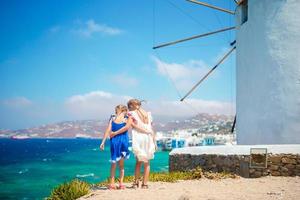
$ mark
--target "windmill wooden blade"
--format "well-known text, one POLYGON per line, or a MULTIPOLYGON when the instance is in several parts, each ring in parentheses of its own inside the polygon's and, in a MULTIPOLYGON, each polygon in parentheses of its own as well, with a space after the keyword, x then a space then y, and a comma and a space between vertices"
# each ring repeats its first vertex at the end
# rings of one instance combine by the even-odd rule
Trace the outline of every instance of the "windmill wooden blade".
POLYGON ((234 120, 231 131, 231 133, 233 133, 235 128, 236 122, 236 114, 234 120))
POLYGON ((230 47, 231 46, 235 45, 236 41, 235 39, 234 41, 230 43, 230 47))
POLYGON ((218 7, 205 3, 199 1, 193 0, 187 0, 187 1, 200 5, 208 7, 214 9, 224 12, 234 15, 235 13, 232 11, 228 10, 218 7))
POLYGON ((218 30, 202 34, 193 36, 188 38, 178 40, 171 42, 166 43, 153 47, 153 49, 157 49, 159 48, 168 46, 183 42, 191 40, 198 38, 204 37, 207 36, 218 33, 230 30, 235 29, 235 27, 228 27, 226 28, 225 28, 218 30))
POLYGON ((219 61, 205 76, 192 87, 192 89, 179 101, 182 101, 194 91, 208 76, 223 62, 236 48, 236 46, 235 46, 227 52, 219 61))

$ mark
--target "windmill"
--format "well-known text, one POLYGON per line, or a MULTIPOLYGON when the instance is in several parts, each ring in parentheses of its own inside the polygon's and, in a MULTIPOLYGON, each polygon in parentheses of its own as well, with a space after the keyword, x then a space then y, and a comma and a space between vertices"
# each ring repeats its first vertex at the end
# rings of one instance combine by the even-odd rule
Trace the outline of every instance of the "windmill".
POLYGON ((186 0, 192 3, 232 15, 234 15, 236 22, 235 27, 226 27, 222 29, 154 46, 153 49, 156 49, 216 34, 235 29, 236 33, 236 40, 232 41, 230 50, 218 61, 216 65, 191 88, 181 100, 182 101, 195 91, 198 86, 235 50, 236 50, 236 82, 237 86, 236 91, 236 107, 237 113, 234 120, 232 131, 237 127, 237 140, 238 144, 287 144, 300 143, 300 49, 298 46, 300 43, 300 20, 298 15, 300 8, 300 1, 294 0, 234 0, 236 4, 235 11, 227 10, 219 7, 195 0, 186 0))

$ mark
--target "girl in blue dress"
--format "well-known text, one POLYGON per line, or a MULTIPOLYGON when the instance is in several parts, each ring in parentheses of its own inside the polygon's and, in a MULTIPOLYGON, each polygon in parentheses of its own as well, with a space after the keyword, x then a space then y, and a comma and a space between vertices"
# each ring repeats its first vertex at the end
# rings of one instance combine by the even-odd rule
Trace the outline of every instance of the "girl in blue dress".
POLYGON ((128 147, 129 147, 129 143, 128 130, 131 126, 133 120, 127 117, 127 107, 124 105, 118 105, 115 109, 116 115, 113 115, 110 120, 107 128, 105 132, 104 137, 100 146, 100 149, 104 150, 105 141, 109 135, 110 139, 110 148, 111 156, 110 163, 111 161, 110 178, 110 183, 108 187, 110 189, 116 189, 115 182, 115 175, 116 165, 118 162, 120 173, 119 189, 125 189, 125 186, 123 185, 124 171, 124 159, 128 159, 130 154, 128 147))

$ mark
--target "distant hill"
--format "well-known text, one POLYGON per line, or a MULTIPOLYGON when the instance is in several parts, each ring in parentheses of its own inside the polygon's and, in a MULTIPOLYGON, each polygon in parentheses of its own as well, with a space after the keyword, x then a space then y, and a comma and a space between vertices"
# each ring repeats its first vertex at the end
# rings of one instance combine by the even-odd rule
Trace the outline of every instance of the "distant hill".
MULTIPOLYGON (((75 121, 67 121, 51 124, 44 125, 36 127, 26 129, 14 130, 0 130, 0 137, 7 137, 24 135, 33 138, 64 138, 87 137, 98 138, 103 136, 103 134, 107 125, 107 120, 103 121, 99 120, 79 120, 75 121)), ((208 133, 211 132, 217 132, 223 134, 227 133, 231 129, 233 118, 233 116, 204 114, 200 114, 191 118, 182 120, 175 120, 168 122, 164 123, 155 121, 154 127, 156 131, 168 132, 176 130, 191 129, 196 129, 200 132, 208 133)))
POLYGON ((44 125, 36 127, 11 131, 12 130, 4 130, 0 131, 1 136, 5 136, 9 137, 15 135, 26 135, 30 137, 37 138, 43 137, 44 138, 64 138, 87 137, 91 137, 96 138, 101 137, 106 127, 107 123, 107 122, 96 120, 79 120, 75 121, 67 121, 51 124, 44 125))
POLYGON ((228 133, 231 129, 233 122, 234 117, 233 116, 223 115, 217 115, 207 114, 203 113, 187 119, 181 120, 175 120, 170 122, 164 123, 156 123, 154 127, 155 127, 155 130, 168 132, 174 130, 193 129, 197 129, 199 133, 200 132, 205 133, 209 133, 211 132, 223 134, 228 133))

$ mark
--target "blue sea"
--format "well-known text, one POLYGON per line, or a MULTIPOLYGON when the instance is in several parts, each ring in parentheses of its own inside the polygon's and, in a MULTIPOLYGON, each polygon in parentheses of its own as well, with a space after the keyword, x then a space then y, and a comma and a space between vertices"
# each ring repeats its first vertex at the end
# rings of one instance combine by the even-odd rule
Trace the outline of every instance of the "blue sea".
MULTIPOLYGON (((108 142, 104 151, 99 151, 100 140, 92 139, 28 139, 22 140, 0 139, 0 199, 42 199, 48 196, 54 187, 62 183, 77 178, 92 183, 96 183, 106 179, 109 175, 109 171, 110 165, 109 161, 110 155, 108 142)), ((168 152, 157 152, 154 159, 151 163, 151 171, 168 171, 168 152)), ((125 175, 133 175, 135 160, 132 153, 130 159, 125 161, 125 175)))

